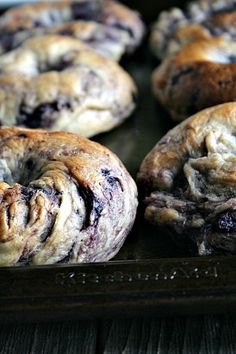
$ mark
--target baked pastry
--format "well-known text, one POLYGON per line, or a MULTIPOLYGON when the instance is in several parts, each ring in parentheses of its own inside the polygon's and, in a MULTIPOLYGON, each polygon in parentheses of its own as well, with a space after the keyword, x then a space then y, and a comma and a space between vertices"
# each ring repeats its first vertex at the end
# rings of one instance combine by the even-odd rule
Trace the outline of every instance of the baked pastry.
POLYGON ((236 254, 236 142, 235 138, 236 130, 236 103, 227 103, 203 110, 180 124, 170 131, 163 137, 146 157, 142 163, 138 176, 138 181, 147 196, 145 200, 146 205, 145 216, 147 220, 155 224, 165 226, 171 229, 173 237, 182 243, 192 241, 197 247, 199 255, 221 254, 236 254))
POLYGON ((117 63, 110 59, 101 56, 90 50, 81 42, 72 38, 61 36, 53 35, 31 39, 24 42, 23 46, 0 57, 0 72, 5 73, 0 78, 0 123, 9 126, 15 125, 33 128, 45 128, 49 130, 65 130, 89 137, 99 133, 107 131, 120 124, 128 117, 135 107, 136 93, 136 88, 132 79, 117 63))
MULTIPOLYGON (((0 29, 1 33, 0 46, 2 51, 7 51, 12 49, 25 39, 40 33, 47 34, 46 28, 59 24, 76 20, 90 21, 94 21, 103 25, 108 28, 96 26, 97 30, 90 24, 87 29, 85 25, 77 26, 76 35, 80 39, 85 36, 91 43, 97 46, 96 42, 102 47, 102 40, 110 42, 110 51, 115 50, 115 45, 119 44, 122 48, 122 52, 132 52, 140 43, 144 33, 144 25, 140 18, 138 13, 119 3, 111 0, 102 0, 96 1, 90 0, 72 1, 67 0, 58 2, 47 2, 24 5, 9 9, 0 18, 0 29), (100 33, 102 38, 98 38, 100 33), (100 32, 95 34, 96 30, 100 32)), ((61 31, 70 35, 75 32, 73 27, 63 29, 62 27, 61 31)), ((108 48, 108 43, 104 43, 104 47, 108 48)), ((55 33, 53 29, 51 33, 55 33)))
POLYGON ((177 121, 180 121, 202 109, 208 107, 222 103, 233 101, 236 99, 236 45, 235 41, 226 40, 220 37, 216 37, 208 40, 198 41, 189 44, 182 48, 182 50, 166 58, 162 63, 154 72, 152 77, 154 93, 158 99, 169 112, 172 118, 177 121))
POLYGON ((130 37, 126 31, 105 25, 92 21, 85 21, 79 20, 81 21, 67 22, 69 23, 58 24, 48 28, 34 28, 27 30, 22 30, 11 34, 10 39, 8 34, 0 36, 0 54, 2 54, 18 47, 26 40, 32 37, 37 37, 49 34, 54 34, 72 37, 76 38, 84 42, 98 53, 105 56, 113 59, 119 61, 124 53, 130 50, 129 43, 130 45, 130 37))
POLYGON ((180 50, 181 47, 196 40, 207 39, 217 36, 221 36, 227 39, 236 40, 236 4, 235 0, 201 0, 189 2, 184 11, 178 8, 172 8, 168 11, 162 11, 152 29, 150 40, 151 47, 155 55, 160 59, 162 59, 168 55, 180 50))
POLYGON ((105 147, 74 134, 63 132, 48 132, 41 130, 32 130, 17 128, 1 128, 0 133, 0 173, 1 177, 0 190, 0 265, 29 264, 47 264, 63 262, 74 263, 107 261, 117 253, 122 245, 133 224, 137 206, 137 190, 134 182, 118 158, 105 147))

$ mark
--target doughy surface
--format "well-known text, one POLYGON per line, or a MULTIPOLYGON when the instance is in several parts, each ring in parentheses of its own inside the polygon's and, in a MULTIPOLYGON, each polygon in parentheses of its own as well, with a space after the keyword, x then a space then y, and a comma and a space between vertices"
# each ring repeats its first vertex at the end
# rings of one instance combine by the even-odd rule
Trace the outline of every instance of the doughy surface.
POLYGON ((183 122, 167 133, 157 144, 144 160, 140 168, 137 181, 145 192, 146 197, 145 202, 146 206, 145 218, 152 223, 165 226, 172 230, 172 236, 182 243, 191 242, 196 245, 200 255, 223 254, 236 254, 236 137, 236 103, 225 103, 202 111, 183 122))
POLYGON ((184 11, 179 8, 171 8, 170 10, 161 12, 157 20, 152 29, 150 41, 151 47, 155 55, 160 59, 161 59, 180 50, 185 45, 194 41, 198 40, 211 38, 217 36, 221 36, 224 38, 234 40, 236 39, 236 0, 201 0, 197 1, 193 1, 188 3, 184 11))
POLYGON ((136 96, 136 87, 130 76, 113 60, 98 55, 77 39, 56 35, 50 35, 29 39, 19 48, 0 57, 0 72, 5 75, 0 76, 0 124, 10 126, 16 125, 31 128, 44 128, 50 130, 59 130, 70 131, 88 137, 107 131, 120 124, 128 117, 135 108, 136 96))
POLYGON ((105 147, 73 134, 62 132, 48 132, 41 130, 32 130, 16 128, 1 128, 0 134, 0 265, 41 264, 48 264, 62 262, 74 263, 107 261, 115 255, 122 245, 133 224, 137 206, 137 190, 134 182, 118 158, 105 147))
POLYGON ((118 60, 124 52, 132 52, 141 42, 144 32, 144 25, 138 13, 115 1, 107 0, 101 0, 97 1, 89 0, 84 0, 80 1, 63 1, 29 4, 16 7, 10 9, 0 17, 0 29, 1 33, 0 44, 0 52, 8 51, 21 44, 23 40, 33 36, 42 34, 55 33, 59 30, 65 35, 74 36, 87 42, 104 54, 112 57, 118 60), (74 24, 70 25, 65 23, 77 20, 77 25, 74 24), (85 20, 89 25, 84 24, 85 20))
POLYGON ((18 31, 13 34, 3 33, 0 39, 0 55, 16 48, 23 44, 23 42, 32 37, 38 37, 50 34, 56 34, 79 39, 85 43, 92 49, 94 49, 97 53, 115 60, 119 61, 124 53, 129 50, 129 44, 130 38, 127 31, 105 25, 92 21, 79 21, 70 22, 62 24, 58 24, 51 27, 41 28, 34 28, 27 30, 18 31))
POLYGON ((220 37, 208 39, 194 42, 187 45, 180 51, 171 56, 167 57, 154 72, 152 78, 154 93, 159 101, 167 110, 175 121, 180 121, 205 108, 226 102, 235 101, 236 97, 236 46, 235 41, 229 40, 220 37))

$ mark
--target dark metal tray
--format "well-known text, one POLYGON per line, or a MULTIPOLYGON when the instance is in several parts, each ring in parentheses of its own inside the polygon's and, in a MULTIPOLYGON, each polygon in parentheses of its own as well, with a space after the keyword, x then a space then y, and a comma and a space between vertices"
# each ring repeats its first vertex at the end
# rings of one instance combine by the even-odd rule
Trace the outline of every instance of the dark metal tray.
MULTIPOLYGON (((97 316, 110 317, 110 316, 153 315, 191 314, 233 312, 236 308, 236 257, 190 257, 187 250, 174 245, 166 234, 161 230, 156 229, 144 221, 142 208, 140 208, 135 225, 123 247, 114 260, 101 264, 73 265, 59 265, 32 267, 16 267, 0 268, 0 317, 2 321, 31 321, 36 320, 85 318, 97 316)), ((134 177, 144 156, 172 125, 166 113, 155 101, 152 95, 150 85, 150 76, 155 63, 145 43, 142 48, 132 57, 125 59, 122 63, 135 79, 138 86, 140 94, 138 107, 134 115, 120 127, 111 132, 98 136, 95 140, 107 146, 119 156, 134 177)), ((157 10, 151 12, 152 17, 157 15, 157 10)), ((146 6, 146 17, 151 18, 146 6)), ((136 3, 143 7, 143 2, 137 1, 136 3)), ((136 1, 131 1, 134 6, 136 1)))

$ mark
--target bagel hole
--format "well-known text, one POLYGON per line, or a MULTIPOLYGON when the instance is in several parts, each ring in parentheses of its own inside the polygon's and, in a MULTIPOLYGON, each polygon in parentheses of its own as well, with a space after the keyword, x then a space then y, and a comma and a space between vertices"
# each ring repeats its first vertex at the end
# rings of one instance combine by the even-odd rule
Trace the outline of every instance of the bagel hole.
POLYGON ((42 173, 41 170, 43 165, 43 161, 37 156, 32 156, 27 159, 21 163, 21 168, 16 169, 16 171, 13 171, 12 175, 13 175, 14 182, 18 183, 25 187, 28 187, 30 183, 31 182, 35 180, 39 179, 42 173))
POLYGON ((48 63, 44 66, 41 66, 39 69, 40 73, 44 73, 52 71, 62 72, 61 71, 65 70, 71 66, 72 66, 73 62, 72 60, 64 57, 60 58, 57 62, 53 63, 48 63))
POLYGON ((26 159, 19 159, 14 165, 10 165, 6 159, 0 159, 0 181, 8 184, 11 186, 17 183, 25 187, 29 187, 29 183, 39 178, 41 174, 41 169, 43 165, 43 161, 37 156, 33 156, 26 159))

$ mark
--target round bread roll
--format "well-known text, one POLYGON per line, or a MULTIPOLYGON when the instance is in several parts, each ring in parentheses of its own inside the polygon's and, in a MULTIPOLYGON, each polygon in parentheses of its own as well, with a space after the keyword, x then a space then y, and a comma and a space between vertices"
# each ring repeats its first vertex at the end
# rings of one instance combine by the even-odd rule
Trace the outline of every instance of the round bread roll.
POLYGON ((68 1, 38 3, 19 6, 8 10, 0 18, 0 29, 1 33, 0 44, 0 50, 3 52, 8 51, 21 44, 24 39, 40 34, 57 33, 58 30, 65 34, 75 36, 80 39, 84 39, 91 42, 91 45, 97 47, 104 52, 108 51, 111 55, 117 59, 125 52, 132 52, 141 42, 144 32, 144 25, 140 18, 138 13, 117 2, 110 0, 102 0, 96 1, 90 0, 72 1, 68 1), (93 21, 100 23, 101 25, 88 23, 88 27, 84 24, 73 25, 63 28, 62 23, 69 22, 74 20, 93 21), (48 31, 48 28, 60 23, 59 27, 48 31))
POLYGON ((168 11, 161 12, 156 22, 153 26, 150 39, 150 43, 154 54, 160 59, 161 59, 180 50, 183 46, 194 41, 198 40, 211 38, 217 36, 221 36, 227 39, 236 40, 236 2, 233 0, 200 0, 198 1, 193 1, 188 3, 184 11, 178 8, 172 8, 168 11))
POLYGON ((183 244, 189 240, 197 246, 199 255, 224 254, 236 254, 236 120, 236 103, 226 103, 202 111, 186 120, 171 130, 163 137, 146 157, 142 163, 138 176, 138 181, 146 193, 145 205, 146 204, 145 218, 152 223, 164 226, 172 230, 172 236, 183 244))
POLYGON ((63 132, 48 132, 41 130, 32 130, 17 128, 1 128, 0 133, 0 196, 1 200, 0 209, 0 266, 19 264, 49 264, 62 262, 75 263, 107 261, 117 253, 122 245, 134 222, 137 205, 137 190, 134 182, 118 158, 105 147, 74 134, 63 132))
POLYGON ((154 72, 152 78, 154 93, 159 101, 167 110, 175 121, 180 121, 204 108, 227 102, 236 100, 236 42, 227 40, 220 37, 210 39, 194 42, 183 47, 182 50, 173 55, 166 58, 162 63, 154 72))
POLYGON ((48 28, 38 27, 40 28, 33 28, 29 30, 22 30, 14 33, 9 36, 9 34, 3 34, 0 39, 0 54, 3 54, 20 46, 26 40, 32 37, 38 37, 50 34, 56 34, 76 38, 84 42, 99 54, 113 59, 119 61, 124 53, 129 50, 129 45, 130 39, 129 34, 125 31, 117 28, 91 21, 81 21, 76 21, 62 24, 58 24, 48 28))
POLYGON ((135 109, 136 93, 136 88, 132 79, 117 63, 110 59, 101 56, 90 50, 81 42, 75 39, 62 36, 51 35, 37 38, 33 38, 25 42, 23 46, 0 57, 0 72, 5 73, 0 78, 0 124, 10 126, 21 126, 31 128, 45 128, 49 130, 61 130, 70 131, 85 136, 90 137, 96 134, 107 131, 120 124, 135 109))

